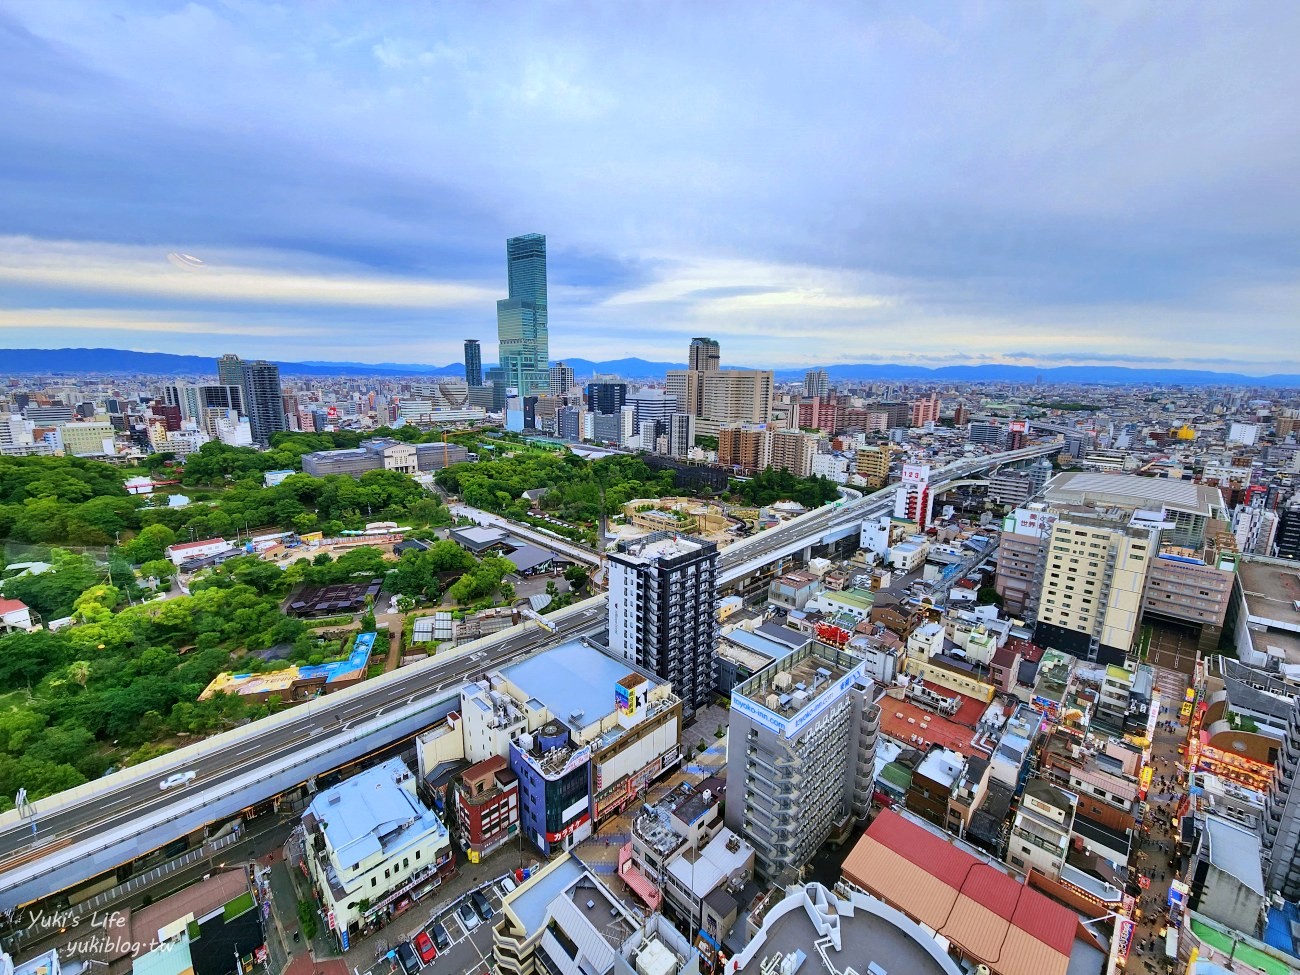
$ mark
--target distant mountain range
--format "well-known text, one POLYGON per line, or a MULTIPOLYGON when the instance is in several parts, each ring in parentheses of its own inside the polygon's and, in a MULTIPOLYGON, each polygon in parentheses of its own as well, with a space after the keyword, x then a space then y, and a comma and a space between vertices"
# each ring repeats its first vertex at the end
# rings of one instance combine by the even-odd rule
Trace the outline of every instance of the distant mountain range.
MULTIPOLYGON (((1177 385, 1227 385, 1300 387, 1300 375, 1279 374, 1259 377, 1216 371, 1103 366, 1065 366, 1045 368, 1002 364, 963 365, 932 368, 911 365, 863 363, 823 367, 832 380, 923 380, 957 382, 1085 383, 1112 384, 1155 383, 1177 385)), ((139 352, 125 349, 0 349, 0 372, 12 375, 88 375, 92 374, 178 376, 215 375, 215 357, 139 352)), ((463 365, 458 362, 443 366, 412 363, 305 362, 277 362, 285 376, 463 376, 463 365)), ((655 362, 634 358, 595 362, 583 359, 564 359, 579 379, 598 373, 615 374, 628 379, 662 379, 668 370, 685 368, 685 363, 655 362)), ((801 380, 806 368, 774 370, 777 381, 801 380)))

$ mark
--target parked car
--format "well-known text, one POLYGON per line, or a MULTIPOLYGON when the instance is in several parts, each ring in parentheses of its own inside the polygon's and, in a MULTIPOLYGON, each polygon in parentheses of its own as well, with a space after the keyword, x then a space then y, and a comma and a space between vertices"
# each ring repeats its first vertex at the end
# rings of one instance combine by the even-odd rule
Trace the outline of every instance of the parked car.
POLYGON ((175 772, 160 782, 160 790, 164 791, 172 788, 187 785, 195 779, 197 773, 193 771, 175 772))
POLYGON ((434 941, 438 951, 446 951, 451 945, 450 937, 444 925, 440 922, 435 922, 430 929, 430 933, 434 941))
POLYGON ((413 943, 414 948, 420 959, 426 965, 432 962, 436 956, 437 952, 433 942, 427 933, 421 931, 415 937, 413 943))
POLYGON ((516 889, 517 885, 512 877, 507 876, 503 877, 501 882, 503 887, 507 893, 513 892, 516 889))
POLYGON ((397 945, 396 952, 398 960, 405 975, 417 975, 422 966, 409 942, 403 941, 397 945))
POLYGON ((461 904, 457 911, 458 916, 467 933, 477 928, 481 922, 480 919, 468 902, 461 904))
POLYGON ((481 891, 476 890, 471 893, 470 898, 474 908, 480 918, 485 921, 490 921, 495 914, 487 898, 481 891))

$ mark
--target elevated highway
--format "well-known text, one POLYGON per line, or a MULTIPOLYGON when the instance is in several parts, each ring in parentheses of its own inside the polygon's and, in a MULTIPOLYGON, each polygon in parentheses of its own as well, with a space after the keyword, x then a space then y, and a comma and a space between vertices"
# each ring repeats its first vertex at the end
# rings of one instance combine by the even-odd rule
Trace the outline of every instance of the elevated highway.
MULTIPOLYGON (((606 620, 605 596, 597 596, 547 618, 556 625, 552 634, 531 621, 307 704, 220 735, 15 810, 0 815, 0 910, 10 910, 86 881, 172 841, 400 741, 436 723, 456 706, 459 688, 468 678, 568 639, 603 628, 606 620), (180 770, 197 773, 191 785, 162 791, 160 781, 180 770)), ((830 543, 860 530, 863 521, 892 509, 893 487, 818 509, 729 547, 720 555, 720 580, 725 584, 813 545, 830 543)), ((1056 443, 957 462, 936 474, 938 484, 1061 449, 1056 443)))

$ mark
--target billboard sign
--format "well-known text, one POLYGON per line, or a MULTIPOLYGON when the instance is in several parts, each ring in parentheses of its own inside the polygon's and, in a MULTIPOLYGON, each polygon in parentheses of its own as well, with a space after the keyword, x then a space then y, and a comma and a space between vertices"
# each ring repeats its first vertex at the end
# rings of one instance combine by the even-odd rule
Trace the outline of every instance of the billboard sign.
POLYGON ((904 484, 923 484, 928 483, 930 476, 930 465, 907 464, 903 466, 901 474, 901 479, 904 484))

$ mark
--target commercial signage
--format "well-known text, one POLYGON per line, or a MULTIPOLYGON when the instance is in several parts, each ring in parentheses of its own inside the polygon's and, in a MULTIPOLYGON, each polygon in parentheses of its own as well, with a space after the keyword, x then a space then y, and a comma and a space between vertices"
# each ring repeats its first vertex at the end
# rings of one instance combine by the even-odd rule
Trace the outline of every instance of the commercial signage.
POLYGON ((1117 939, 1118 943, 1117 954, 1120 959, 1127 959, 1132 945, 1135 923, 1132 919, 1124 918, 1118 921, 1117 939))
POLYGON ((1008 423, 1008 431, 1011 433, 1027 433, 1028 425, 1027 421, 1023 420, 1013 420, 1008 423))
POLYGON ((1140 778, 1140 795, 1144 797, 1149 789, 1153 778, 1153 769, 1150 765, 1143 767, 1140 778))
POLYGON ((589 822, 590 818, 589 813, 583 813, 582 816, 558 832, 547 832, 545 835, 548 843, 555 843, 561 841, 571 835, 579 828, 589 822))
POLYGON ((561 778, 573 771, 589 760, 591 756, 591 748, 589 745, 575 751, 557 777, 561 778))
POLYGON ((931 468, 927 465, 914 465, 908 464, 903 467, 901 477, 902 482, 906 484, 923 484, 928 483, 931 468))
POLYGON ((1008 520, 1013 524, 1011 530, 1018 534, 1022 534, 1040 536, 1048 532, 1057 519, 1055 514, 1028 509, 1015 509, 1014 513, 1008 520))
POLYGON ((335 913, 332 909, 328 915, 328 925, 330 930, 336 930, 336 917, 335 913))

